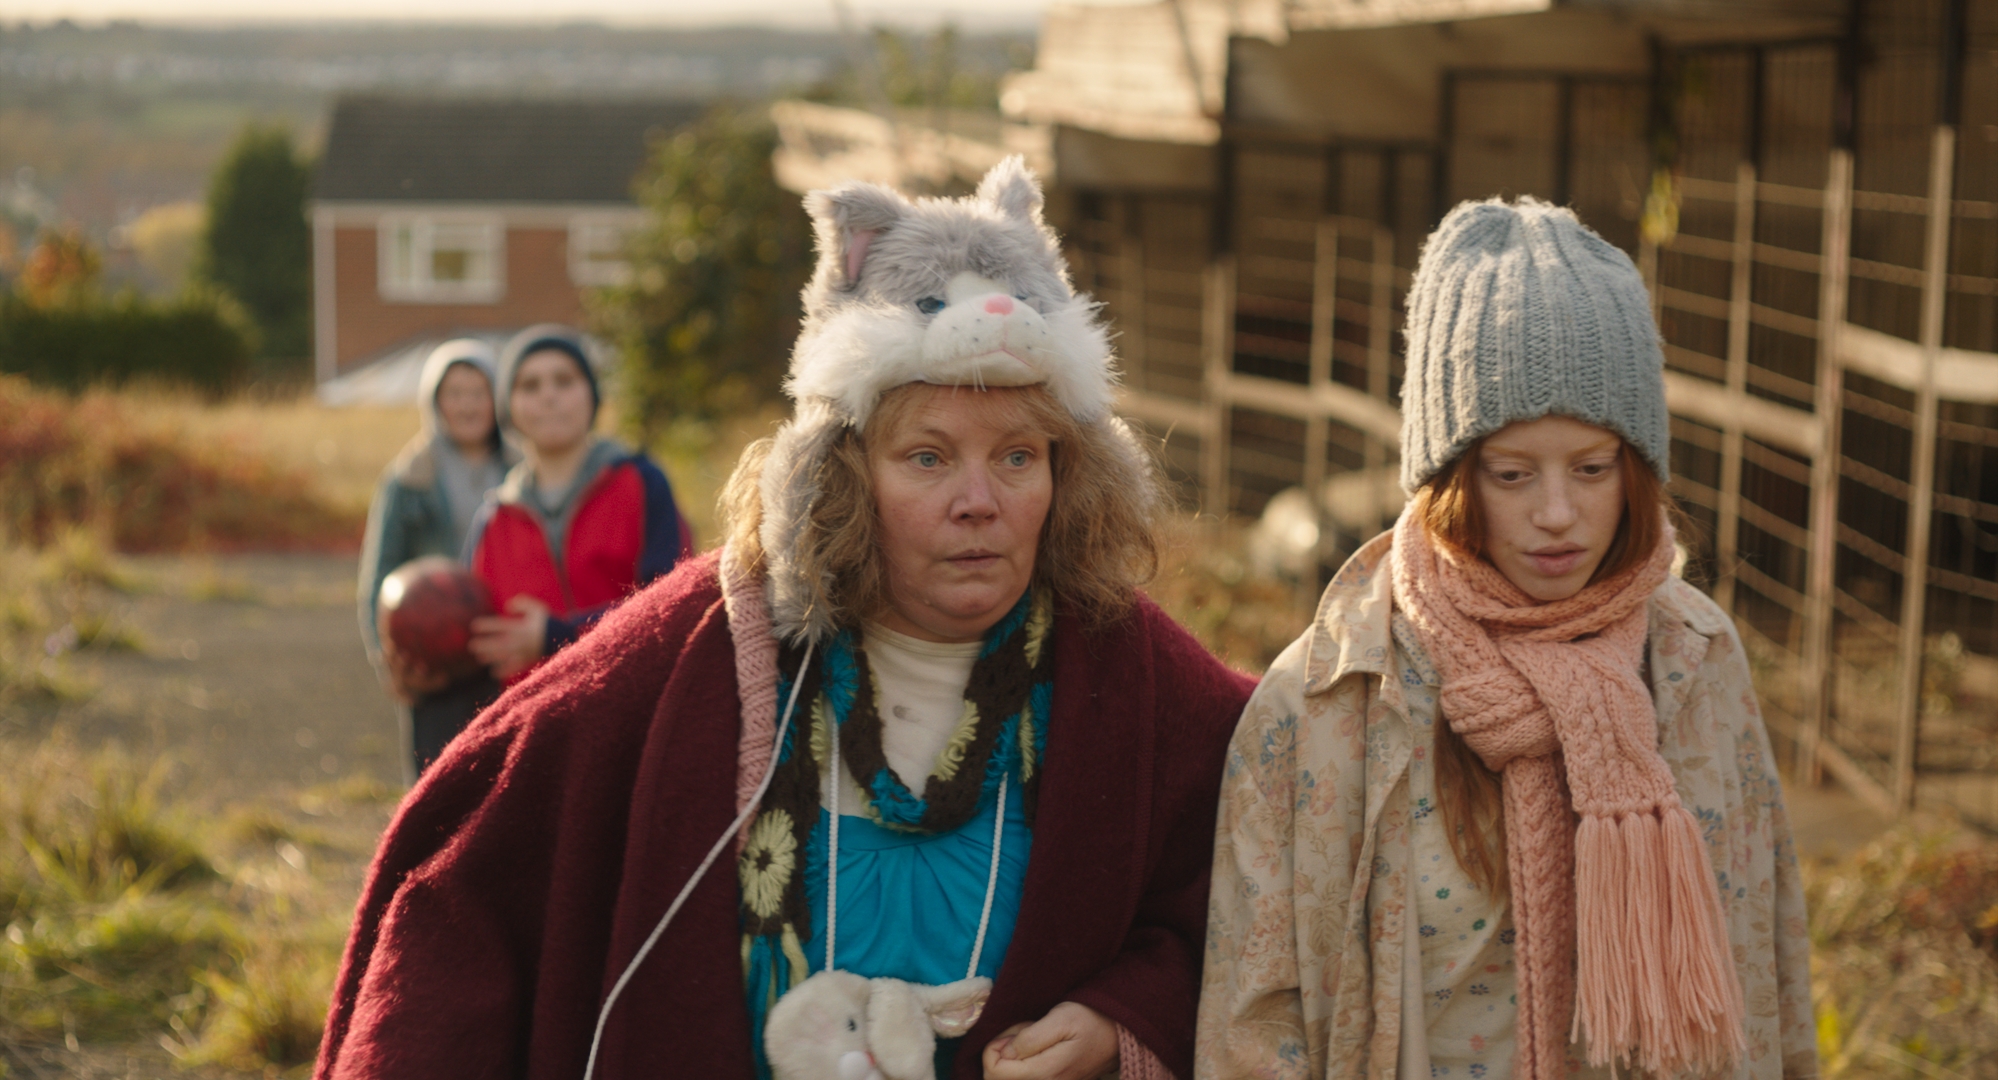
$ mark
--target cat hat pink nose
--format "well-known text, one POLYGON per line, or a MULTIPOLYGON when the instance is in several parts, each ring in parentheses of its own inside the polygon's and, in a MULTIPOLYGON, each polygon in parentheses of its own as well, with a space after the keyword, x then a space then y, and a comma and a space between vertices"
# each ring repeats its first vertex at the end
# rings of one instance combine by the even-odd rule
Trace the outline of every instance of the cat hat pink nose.
POLYGON ((1004 293, 1004 286, 968 271, 956 275, 946 287, 947 305, 934 316, 923 338, 923 363, 918 380, 941 385, 1018 386, 1043 383, 1060 358, 1045 320, 1034 308, 1004 293))

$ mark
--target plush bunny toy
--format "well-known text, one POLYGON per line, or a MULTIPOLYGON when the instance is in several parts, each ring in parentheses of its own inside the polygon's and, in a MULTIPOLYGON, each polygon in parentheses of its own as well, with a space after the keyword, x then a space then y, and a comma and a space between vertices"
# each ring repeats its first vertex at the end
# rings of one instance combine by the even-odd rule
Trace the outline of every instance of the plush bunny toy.
POLYGON ((934 1063, 937 1036, 960 1037, 974 1025, 992 986, 989 978, 977 977, 939 986, 925 986, 887 978, 870 979, 837 970, 817 973, 785 994, 771 1010, 765 1028, 766 1053, 776 1080, 935 1080, 934 1063))

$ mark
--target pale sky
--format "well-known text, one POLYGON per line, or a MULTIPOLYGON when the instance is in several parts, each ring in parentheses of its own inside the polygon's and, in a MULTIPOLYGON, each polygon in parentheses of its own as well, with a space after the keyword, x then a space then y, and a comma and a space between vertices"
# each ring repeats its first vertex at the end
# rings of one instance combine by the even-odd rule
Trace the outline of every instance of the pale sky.
MULTIPOLYGON (((830 28, 833 24, 831 0, 571 0, 562 4, 541 0, 278 0, 45 0, 10 0, 0 7, 0 19, 44 22, 64 17, 88 24, 126 17, 150 23, 258 23, 337 20, 443 22, 508 22, 547 23, 582 20, 639 25, 771 24, 807 28, 830 28)), ((1020 0, 1005 4, 976 0, 849 0, 859 26, 880 22, 930 26, 947 18, 966 28, 1029 28, 1037 23, 1043 0, 1020 0)))

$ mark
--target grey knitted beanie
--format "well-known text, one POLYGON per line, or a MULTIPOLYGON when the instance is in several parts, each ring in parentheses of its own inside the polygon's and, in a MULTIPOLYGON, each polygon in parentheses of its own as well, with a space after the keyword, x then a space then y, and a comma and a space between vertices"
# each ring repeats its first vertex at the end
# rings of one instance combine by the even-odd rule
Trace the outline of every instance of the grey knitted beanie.
POLYGON ((1662 480, 1669 479, 1669 424, 1663 384, 1663 356, 1646 286, 1628 255, 1583 225, 1570 210, 1524 197, 1512 205, 1496 199, 1457 205, 1427 239, 1407 302, 1405 382, 1402 389, 1401 484, 1411 494, 1476 440, 1513 423, 1556 413, 1615 431, 1641 453, 1662 480))

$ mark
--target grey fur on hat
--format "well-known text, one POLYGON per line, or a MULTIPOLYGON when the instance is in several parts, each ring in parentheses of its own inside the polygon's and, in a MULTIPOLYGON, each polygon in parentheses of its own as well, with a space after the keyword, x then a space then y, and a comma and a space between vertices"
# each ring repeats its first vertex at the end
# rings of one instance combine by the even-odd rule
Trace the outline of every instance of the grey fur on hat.
POLYGON ((796 559, 827 455, 845 429, 862 427, 885 391, 914 382, 979 388, 1045 385, 1080 423, 1103 426, 1128 451, 1119 464, 1135 471, 1149 464, 1131 431, 1111 413, 1116 375, 1108 333, 1097 318, 1098 304, 1072 290, 1055 235, 1042 220, 1042 188, 1017 156, 995 165, 970 197, 910 199, 881 185, 854 182, 804 199, 816 232, 817 268, 803 295, 805 316, 784 388, 797 402, 796 415, 775 434, 760 477, 762 516, 758 534, 769 576, 770 608, 776 633, 787 640, 822 639, 834 630, 836 615, 824 601, 836 583, 807 580, 796 559))
POLYGON ((1669 480, 1669 421, 1663 385, 1663 355, 1647 289, 1631 258, 1582 224, 1570 210, 1529 198, 1510 204, 1500 200, 1461 203, 1450 212, 1427 240, 1407 301, 1405 381, 1402 390, 1401 485, 1412 494, 1476 440, 1515 422, 1559 414, 1615 431, 1641 453, 1662 480, 1669 480))

